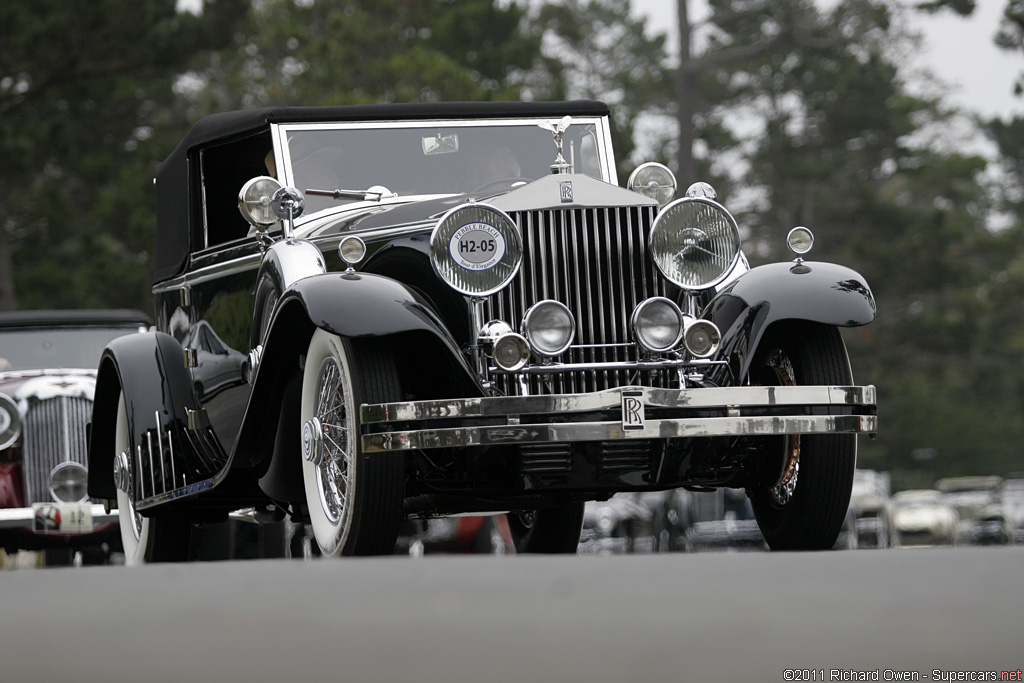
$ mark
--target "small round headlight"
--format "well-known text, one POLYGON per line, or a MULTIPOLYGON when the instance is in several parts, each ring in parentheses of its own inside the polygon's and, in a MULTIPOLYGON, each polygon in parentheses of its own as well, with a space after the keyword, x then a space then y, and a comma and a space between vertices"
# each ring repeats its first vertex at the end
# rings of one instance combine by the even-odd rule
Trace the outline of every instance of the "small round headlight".
POLYGON ((543 300, 530 307, 524 316, 522 324, 522 332, 529 342, 535 352, 543 356, 554 357, 564 352, 572 342, 575 330, 575 320, 569 309, 562 303, 552 300, 543 300))
POLYGON ((674 198, 677 187, 676 179, 670 170, 662 164, 650 162, 642 164, 635 169, 627 181, 627 188, 635 192, 656 200, 662 208, 674 198))
POLYGON ((50 475, 49 484, 52 495, 56 502, 74 503, 86 500, 88 496, 87 489, 87 471, 84 466, 76 462, 66 461, 54 468, 50 475))
POLYGON ((711 356, 718 350, 721 340, 720 332, 715 324, 706 320, 695 320, 686 324, 683 341, 688 351, 697 358, 705 358, 711 356))
POLYGON ((526 365, 530 356, 530 347, 528 341, 520 335, 514 333, 510 333, 502 336, 494 342, 492 353, 493 358, 497 366, 507 371, 517 371, 526 365))
POLYGON ((268 176, 259 176, 248 181, 242 188, 238 197, 238 203, 239 209, 246 221, 258 229, 267 229, 279 220, 272 204, 274 195, 282 186, 276 179, 268 176))
POLYGON ((683 333, 683 320, 681 312, 677 305, 669 299, 661 297, 655 297, 646 300, 637 306, 632 316, 632 324, 636 341, 646 350, 659 353, 669 351, 677 347, 683 333))
POLYGON ((0 450, 4 450, 13 444, 19 438, 21 431, 21 424, 20 415, 16 403, 9 397, 5 394, 0 394, 0 450))
POLYGON ((437 274, 454 289, 467 296, 484 297, 503 289, 518 272, 522 259, 522 239, 518 228, 511 218, 499 210, 484 204, 470 203, 455 208, 444 215, 435 227, 430 237, 430 251, 432 263, 437 274))
POLYGON ((734 267, 740 255, 739 230, 734 218, 725 208, 711 200, 703 198, 684 198, 670 204, 657 217, 651 230, 650 247, 655 264, 666 278, 681 288, 695 290, 711 287, 722 281, 734 267))
POLYGON ((812 233, 807 227, 795 227, 787 234, 787 244, 790 250, 799 257, 809 252, 813 246, 814 238, 812 233))

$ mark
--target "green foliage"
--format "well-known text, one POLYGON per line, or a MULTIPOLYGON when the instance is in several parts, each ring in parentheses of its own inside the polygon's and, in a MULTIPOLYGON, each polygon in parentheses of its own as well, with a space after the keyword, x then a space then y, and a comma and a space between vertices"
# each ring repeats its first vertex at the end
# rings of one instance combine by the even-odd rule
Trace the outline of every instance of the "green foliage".
MULTIPOLYGON (((671 72, 667 65, 664 33, 648 34, 646 20, 631 15, 631 5, 617 0, 566 0, 542 5, 531 23, 541 29, 544 42, 544 55, 528 82, 528 93, 534 99, 595 99, 608 102, 612 109, 612 137, 620 166, 617 173, 624 178, 633 169, 629 159, 635 148, 634 132, 639 117, 669 112, 673 106, 671 72)), ((667 145, 670 137, 661 135, 660 144, 667 145)))
POLYGON ((0 25, 6 29, 0 52, 0 158, 6 160, 0 169, 0 265, 8 258, 18 267, 0 272, 0 308, 86 307, 124 305, 148 307, 149 255, 153 247, 151 179, 158 161, 171 149, 151 147, 175 118, 172 87, 178 71, 199 51, 218 45, 220 36, 229 35, 234 16, 244 16, 244 0, 222 0, 208 4, 202 17, 175 13, 175 0, 97 0, 84 3, 36 0, 26 3, 0 3, 0 25))
POLYGON ((394 102, 519 99, 519 74, 531 66, 539 45, 537 38, 521 30, 524 14, 516 3, 497 5, 489 0, 428 0, 390 5, 366 0, 322 0, 314 3, 289 0, 263 0, 255 3, 246 23, 234 34, 232 46, 208 57, 192 74, 193 89, 187 94, 194 103, 195 114, 273 104, 331 105, 394 102))

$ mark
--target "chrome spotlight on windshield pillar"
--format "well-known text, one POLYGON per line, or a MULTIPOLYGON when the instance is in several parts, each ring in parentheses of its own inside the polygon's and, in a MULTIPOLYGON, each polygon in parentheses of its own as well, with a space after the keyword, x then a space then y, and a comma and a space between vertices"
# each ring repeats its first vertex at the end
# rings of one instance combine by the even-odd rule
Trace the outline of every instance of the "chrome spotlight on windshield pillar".
POLYGON ((655 162, 649 162, 640 165, 632 172, 627 182, 627 189, 656 200, 659 204, 659 208, 663 208, 676 197, 677 182, 675 176, 666 166, 655 162))

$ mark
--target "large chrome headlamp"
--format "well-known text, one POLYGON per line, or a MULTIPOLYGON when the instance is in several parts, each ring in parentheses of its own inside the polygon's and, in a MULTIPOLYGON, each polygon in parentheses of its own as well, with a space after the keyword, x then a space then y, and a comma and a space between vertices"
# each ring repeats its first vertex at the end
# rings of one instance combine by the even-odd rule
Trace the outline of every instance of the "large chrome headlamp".
POLYGON ((243 185, 238 197, 238 207, 242 215, 249 224, 260 230, 266 230, 280 220, 273 202, 275 193, 282 188, 281 183, 274 178, 267 176, 260 176, 250 180, 243 185))
POLYGON ((683 289, 697 290, 713 287, 724 279, 735 266, 740 254, 740 241, 738 227, 732 215, 721 205, 707 198, 689 197, 672 202, 658 215, 651 230, 650 247, 656 266, 667 279, 683 289))
POLYGON ((16 404, 11 398, 4 394, 0 394, 0 450, 4 450, 13 444, 19 438, 21 431, 21 423, 20 414, 16 404))
POLYGON ((562 354, 572 342, 575 330, 575 320, 569 309, 562 303, 552 300, 544 300, 533 305, 525 313, 522 324, 522 332, 535 352, 543 356, 552 357, 562 354))
POLYGON ((522 260, 522 239, 518 228, 511 218, 499 210, 484 204, 471 203, 457 207, 444 215, 432 232, 430 240, 431 261, 437 274, 456 291, 471 297, 485 297, 503 289, 517 273, 522 260))

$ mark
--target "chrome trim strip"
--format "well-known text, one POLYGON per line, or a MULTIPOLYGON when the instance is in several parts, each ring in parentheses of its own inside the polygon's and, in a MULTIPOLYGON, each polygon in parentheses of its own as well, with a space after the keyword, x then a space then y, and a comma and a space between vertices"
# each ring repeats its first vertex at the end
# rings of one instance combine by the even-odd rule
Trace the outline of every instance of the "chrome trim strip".
POLYGON ((213 488, 217 484, 223 479, 223 475, 173 489, 161 494, 152 496, 136 503, 136 510, 147 509, 162 503, 179 498, 194 495, 213 488))
POLYGON ((758 436, 797 434, 870 433, 877 429, 877 416, 846 415, 840 416, 755 417, 728 417, 663 420, 646 420, 642 429, 623 431, 621 421, 607 422, 569 423, 511 426, 459 427, 454 428, 369 434, 362 437, 362 448, 366 453, 469 446, 604 441, 749 435, 758 436))
MULTIPOLYGON (((262 254, 256 254, 238 258, 187 272, 153 286, 151 291, 155 294, 172 292, 186 286, 192 286, 217 279, 225 276, 258 269, 262 261, 262 254)), ((329 253, 336 250, 342 239, 354 233, 367 240, 381 239, 429 232, 434 223, 423 223, 407 226, 342 234, 321 239, 305 237, 324 253, 329 253)), ((303 232, 299 230, 300 237, 303 232)))
MULTIPOLYGON (((32 507, 12 508, 0 509, 0 529, 27 527, 32 528, 34 523, 34 512, 32 507)), ((105 512, 103 504, 94 504, 89 505, 94 526, 101 523, 118 522, 118 511, 105 512)), ((90 532, 54 532, 59 535, 82 535, 90 532)))
POLYGON ((538 395, 526 397, 513 396, 366 404, 360 406, 360 419, 363 424, 403 421, 552 413, 590 412, 620 407, 622 391, 639 392, 646 408, 680 408, 685 409, 759 407, 791 405, 836 405, 873 406, 876 402, 876 388, 872 385, 861 386, 754 386, 686 389, 667 389, 633 386, 615 388, 587 394, 538 395))
POLYGON ((154 294, 159 294, 174 291, 186 286, 191 286, 248 270, 258 268, 262 258, 261 254, 257 253, 252 255, 238 258, 190 271, 155 285, 151 288, 154 294))
MULTIPOLYGON (((653 361, 617 361, 561 364, 557 363, 534 365, 529 365, 514 371, 507 371, 495 366, 491 366, 487 369, 494 374, 509 375, 540 375, 573 372, 625 370, 638 371, 647 371, 669 369, 696 368, 700 367, 705 368, 711 365, 727 365, 727 361, 706 361, 702 363, 692 360, 670 359, 653 361)), ((590 348, 603 349, 604 345, 591 345, 590 348)))
POLYGON ((163 440, 159 411, 155 411, 154 413, 157 437, 157 445, 159 452, 159 458, 161 470, 161 480, 162 486, 166 492, 168 486, 166 474, 165 470, 163 440))

